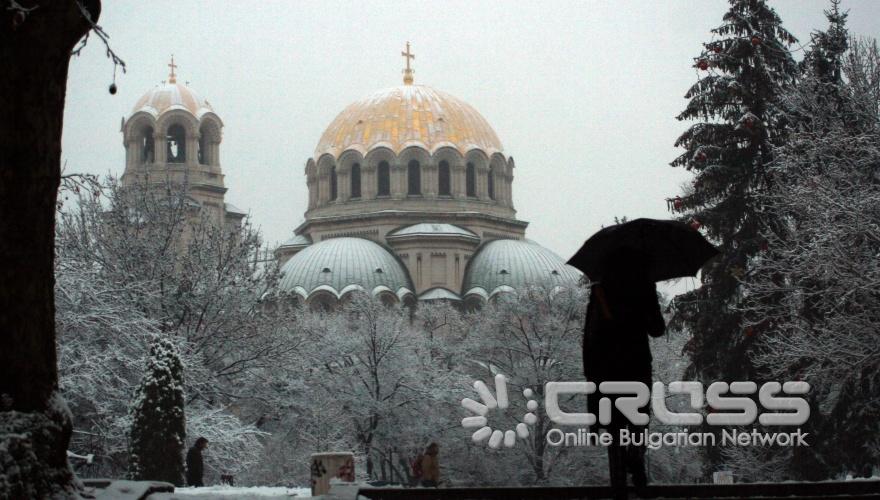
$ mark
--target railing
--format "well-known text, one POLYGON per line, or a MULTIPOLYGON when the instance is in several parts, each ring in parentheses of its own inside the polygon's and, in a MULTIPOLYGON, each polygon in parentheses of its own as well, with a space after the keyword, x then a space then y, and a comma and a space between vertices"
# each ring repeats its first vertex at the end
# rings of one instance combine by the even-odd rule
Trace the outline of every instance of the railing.
MULTIPOLYGON (((849 499, 856 498, 880 498, 880 480, 854 480, 844 481, 765 483, 652 485, 639 490, 630 487, 629 493, 636 498, 740 498, 785 499, 806 498, 815 499, 840 497, 849 499)), ((358 495, 374 500, 433 499, 485 500, 494 499, 564 500, 613 498, 610 486, 585 486, 581 487, 535 487, 461 488, 362 488, 358 495)))

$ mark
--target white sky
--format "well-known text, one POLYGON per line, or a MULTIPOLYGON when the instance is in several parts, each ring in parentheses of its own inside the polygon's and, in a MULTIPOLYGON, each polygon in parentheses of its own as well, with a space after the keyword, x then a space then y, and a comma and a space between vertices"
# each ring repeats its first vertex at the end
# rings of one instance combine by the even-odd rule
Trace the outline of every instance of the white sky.
MULTIPOLYGON (((228 190, 226 200, 249 212, 269 243, 283 241, 302 220, 307 203, 304 167, 324 129, 346 105, 381 88, 400 85, 404 59, 399 55, 407 40, 413 44, 415 83, 427 84, 461 98, 478 109, 498 133, 507 154, 516 159, 513 195, 519 218, 530 222, 526 235, 566 258, 575 252, 584 239, 617 216, 667 218, 665 198, 677 193, 690 174, 667 164, 679 153, 672 145, 686 125, 674 119, 686 104, 683 94, 699 77, 692 64, 729 5, 724 0, 576 2, 400 1, 305 2, 157 1, 142 2, 105 0, 100 23, 111 36, 112 48, 126 61, 129 73, 117 75, 118 94, 108 94, 114 68, 95 36, 80 57, 71 60, 62 153, 70 172, 123 173, 124 159, 120 122, 141 95, 167 77, 170 54, 174 53, 179 78, 209 100, 225 124, 220 156, 228 190)), ((812 30, 826 27, 824 0, 772 0, 788 29, 805 45, 812 30)), ((873 0, 843 0, 853 35, 880 37, 880 2, 873 0)))

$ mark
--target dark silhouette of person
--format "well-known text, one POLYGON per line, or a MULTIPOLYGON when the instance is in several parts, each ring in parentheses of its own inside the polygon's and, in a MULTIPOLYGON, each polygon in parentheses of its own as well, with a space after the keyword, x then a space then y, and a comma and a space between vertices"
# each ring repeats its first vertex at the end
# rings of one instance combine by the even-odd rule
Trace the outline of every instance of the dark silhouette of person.
POLYGON ((208 440, 204 437, 199 437, 188 451, 186 457, 186 478, 188 486, 196 487, 200 487, 204 486, 203 480, 204 466, 202 451, 208 447, 208 440))
MULTIPOLYGON (((651 388, 652 383, 652 359, 648 337, 659 337, 665 332, 665 324, 657 298, 655 283, 647 277, 648 258, 644 253, 623 247, 603 262, 602 280, 592 284, 584 329, 583 348, 584 372, 587 380, 599 384, 605 381, 639 381, 651 388)), ((611 482, 617 496, 626 491, 626 470, 632 475, 633 485, 643 488, 647 483, 644 459, 645 447, 638 446, 621 447, 619 443, 620 430, 625 428, 635 433, 641 433, 646 426, 636 426, 620 413, 614 404, 614 397, 599 395, 598 390, 587 399, 588 410, 598 417, 599 400, 604 396, 612 400, 611 423, 603 427, 612 434, 613 444, 608 447, 611 482)))
POLYGON ((439 459, 438 461, 439 448, 438 444, 433 442, 426 448, 425 452, 421 458, 421 469, 422 473, 421 480, 421 485, 425 487, 437 487, 440 480, 439 459))

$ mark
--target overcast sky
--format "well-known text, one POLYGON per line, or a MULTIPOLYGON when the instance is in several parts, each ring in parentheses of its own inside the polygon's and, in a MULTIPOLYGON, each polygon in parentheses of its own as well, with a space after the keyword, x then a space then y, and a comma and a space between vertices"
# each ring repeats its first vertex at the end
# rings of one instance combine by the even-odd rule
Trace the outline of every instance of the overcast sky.
MULTIPOLYGON (((127 63, 128 73, 117 75, 118 94, 107 93, 114 69, 99 41, 93 37, 81 56, 71 60, 62 153, 69 172, 122 173, 125 161, 119 120, 130 113, 137 98, 167 77, 170 55, 174 53, 178 76, 211 103, 224 122, 221 160, 228 190, 226 200, 249 212, 269 243, 289 238, 308 205, 304 166, 324 129, 346 105, 381 88, 399 85, 404 61, 400 54, 407 40, 412 43, 416 84, 426 84, 466 100, 485 116, 516 163, 513 196, 519 218, 530 222, 526 235, 567 259, 591 233, 618 216, 668 218, 665 200, 691 179, 687 172, 667 165, 679 153, 672 145, 686 125, 674 119, 686 104, 683 94, 699 77, 692 62, 729 5, 724 0, 564 2, 371 2, 105 1, 99 24, 110 34, 112 47, 127 63)), ((828 1, 779 0, 771 2, 790 31, 805 45, 812 30, 826 27, 823 11, 828 1)), ((880 1, 844 0, 852 34, 875 37, 880 33, 880 1)))

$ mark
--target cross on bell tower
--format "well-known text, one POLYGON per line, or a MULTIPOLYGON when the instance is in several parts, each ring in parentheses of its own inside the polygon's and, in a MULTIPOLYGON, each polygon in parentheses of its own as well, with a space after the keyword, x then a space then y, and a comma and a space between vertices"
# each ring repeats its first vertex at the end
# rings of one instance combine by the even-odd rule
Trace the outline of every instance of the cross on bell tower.
POLYGON ((406 42, 406 51, 401 52, 401 56, 405 57, 406 63, 406 67, 404 71, 404 84, 408 85, 412 85, 413 81, 413 71, 410 66, 410 59, 414 60, 415 56, 410 50, 410 42, 406 42))
POLYGON ((171 60, 172 61, 168 65, 171 69, 168 82, 172 84, 176 83, 176 77, 175 70, 177 66, 174 62, 174 57, 172 53, 171 60))

